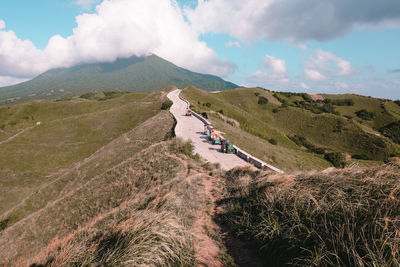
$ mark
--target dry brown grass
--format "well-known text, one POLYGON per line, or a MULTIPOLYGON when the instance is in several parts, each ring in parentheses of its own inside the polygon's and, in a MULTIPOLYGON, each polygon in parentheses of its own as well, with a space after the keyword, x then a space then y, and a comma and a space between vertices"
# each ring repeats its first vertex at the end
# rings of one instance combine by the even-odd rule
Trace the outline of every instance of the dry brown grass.
POLYGON ((225 208, 222 218, 234 234, 251 243, 261 255, 265 263, 278 265, 315 266, 398 266, 400 262, 399 250, 400 244, 400 167, 391 164, 379 167, 369 168, 352 167, 340 170, 332 168, 324 171, 281 175, 260 173, 238 169, 228 172, 225 178, 225 197, 221 202, 225 208))

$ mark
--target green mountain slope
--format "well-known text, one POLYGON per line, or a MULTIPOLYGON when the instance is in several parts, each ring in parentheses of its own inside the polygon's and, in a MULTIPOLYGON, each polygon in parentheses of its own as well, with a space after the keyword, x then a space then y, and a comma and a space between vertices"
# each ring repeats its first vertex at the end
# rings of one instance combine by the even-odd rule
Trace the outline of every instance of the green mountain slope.
POLYGON ((196 73, 179 67, 155 55, 145 57, 132 57, 124 59, 118 59, 114 62, 110 63, 104 63, 84 64, 69 68, 54 69, 48 71, 29 81, 17 85, 0 88, 0 104, 6 104, 12 102, 20 102, 35 99, 52 99, 79 95, 90 92, 97 91, 118 91, 141 92, 151 92, 162 89, 172 84, 178 87, 183 88, 190 85, 194 85, 207 90, 223 90, 237 88, 235 84, 227 82, 216 76, 196 73))
POLYGON ((332 164, 326 160, 327 154, 338 152, 348 157, 348 163, 355 162, 365 165, 377 164, 386 161, 389 157, 399 154, 400 148, 393 138, 385 137, 380 131, 384 131, 382 127, 389 124, 400 120, 400 106, 396 105, 393 101, 353 95, 325 95, 325 102, 314 102, 308 94, 280 93, 257 88, 243 88, 217 93, 210 93, 193 87, 189 87, 183 91, 183 96, 192 103, 192 108, 199 112, 206 112, 217 127, 223 131, 229 139, 239 146, 258 157, 286 171, 299 170, 324 169, 332 164), (360 118, 365 114, 372 114, 370 118, 360 118), (350 99, 348 106, 344 105, 350 99), (266 98, 264 102, 259 100, 266 98), (360 111, 364 109, 367 113, 360 111))

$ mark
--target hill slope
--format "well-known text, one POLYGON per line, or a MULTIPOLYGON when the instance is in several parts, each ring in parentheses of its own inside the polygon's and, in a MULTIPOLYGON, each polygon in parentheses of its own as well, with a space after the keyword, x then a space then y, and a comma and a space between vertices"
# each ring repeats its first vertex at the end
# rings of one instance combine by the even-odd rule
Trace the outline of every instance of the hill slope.
MULTIPOLYGON (((308 266, 333 265, 397 266, 400 261, 398 230, 400 226, 399 162, 371 168, 351 168, 283 174, 254 170, 247 166, 226 172, 194 155, 192 145, 173 138, 174 119, 169 112, 161 108, 166 100, 167 90, 146 94, 133 93, 110 95, 100 94, 87 98, 76 98, 66 101, 37 101, 0 108, 0 120, 5 122, 0 132, 0 251, 0 266, 236 266, 262 266, 274 263, 278 266, 295 264, 308 266)), ((331 118, 342 119, 340 114, 317 114, 292 106, 293 96, 287 96, 287 106, 281 105, 271 92, 258 89, 241 89, 208 96, 207 92, 192 88, 187 93, 197 93, 198 107, 206 107, 211 117, 227 129, 231 136, 247 137, 259 152, 266 148, 265 137, 260 135, 260 129, 268 129, 265 125, 278 128, 276 150, 285 152, 286 162, 278 162, 294 169, 301 160, 310 167, 315 160, 317 168, 330 165, 324 159, 285 139, 284 134, 297 128, 293 115, 298 114, 304 120, 309 117, 317 120, 331 118), (280 129, 268 110, 278 108, 278 113, 283 113, 291 123, 280 129), (254 113, 252 119, 242 120, 235 112, 234 106, 245 117, 254 113), (216 115, 210 108, 222 108, 225 116, 216 115), (257 104, 261 95, 267 98, 268 104, 257 104), (269 116, 269 121, 264 121, 262 116, 269 116)), ((359 123, 367 130, 373 131, 372 121, 359 123)), ((344 124, 350 133, 358 133, 350 125, 344 124)), ((307 131, 299 127, 296 133, 306 135, 307 131)), ((315 144, 319 144, 317 137, 307 136, 315 144)), ((365 107, 358 100, 356 109, 365 107)), ((397 112, 394 106, 387 109, 397 112)))
POLYGON ((118 59, 114 62, 110 63, 102 63, 84 64, 69 68, 63 68, 50 70, 29 81, 17 85, 0 88, 0 104, 5 104, 11 102, 18 102, 36 99, 52 99, 70 96, 74 96, 95 91, 118 91, 141 92, 151 92, 162 89, 172 84, 182 88, 190 85, 194 85, 207 90, 223 90, 237 88, 235 84, 227 82, 216 76, 196 73, 177 66, 155 55, 145 57, 132 57, 124 59, 118 59))
POLYGON ((315 102, 306 94, 283 93, 273 92, 259 88, 243 88, 217 93, 211 93, 192 87, 183 90, 183 96, 192 104, 192 108, 199 112, 207 112, 216 127, 225 132, 227 137, 241 148, 248 151, 261 159, 287 171, 294 170, 302 170, 323 169, 332 165, 325 158, 327 154, 337 152, 347 154, 354 157, 347 163, 356 162, 366 165, 377 164, 386 160, 391 156, 399 154, 400 146, 379 132, 383 126, 400 120, 400 107, 391 101, 366 97, 351 95, 326 96, 328 104, 315 102), (361 118, 365 112, 358 112, 365 109, 367 113, 373 114, 371 119, 361 118), (350 99, 349 106, 341 105, 350 99))

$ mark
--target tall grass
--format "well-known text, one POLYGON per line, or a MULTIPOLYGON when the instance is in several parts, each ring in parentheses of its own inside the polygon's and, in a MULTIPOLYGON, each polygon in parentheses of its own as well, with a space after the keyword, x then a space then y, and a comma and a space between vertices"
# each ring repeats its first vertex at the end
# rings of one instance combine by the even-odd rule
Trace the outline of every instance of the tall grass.
POLYGON ((147 208, 146 210, 135 213, 133 217, 122 220, 107 230, 98 232, 88 231, 81 233, 77 239, 73 239, 57 251, 56 255, 47 261, 46 266, 192 266, 193 264, 191 237, 187 230, 180 224, 178 219, 173 217, 173 214, 166 212, 157 212, 147 208))
POLYGON ((226 194, 223 203, 227 209, 222 216, 223 222, 227 224, 233 233, 242 239, 249 241, 262 258, 265 264, 281 266, 287 265, 304 266, 400 266, 400 167, 386 166, 367 169, 351 168, 293 175, 262 175, 250 171, 234 170, 227 173, 225 178, 226 194))

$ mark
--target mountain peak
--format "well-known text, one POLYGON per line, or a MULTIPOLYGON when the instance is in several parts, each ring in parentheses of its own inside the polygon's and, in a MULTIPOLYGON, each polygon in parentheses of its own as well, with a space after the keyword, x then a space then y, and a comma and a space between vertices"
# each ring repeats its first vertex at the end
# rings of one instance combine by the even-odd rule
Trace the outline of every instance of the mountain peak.
POLYGON ((232 89, 239 86, 212 75, 207 75, 193 72, 177 66, 153 54, 151 55, 142 57, 132 56, 128 58, 118 58, 113 62, 86 63, 67 68, 63 68, 51 69, 31 80, 17 85, 0 88, 0 104, 5 104, 11 102, 17 102, 28 101, 34 99, 54 99, 67 96, 73 96, 95 91, 111 91, 148 92, 160 90, 170 85, 175 85, 181 88, 191 85, 194 85, 211 91, 232 89))

